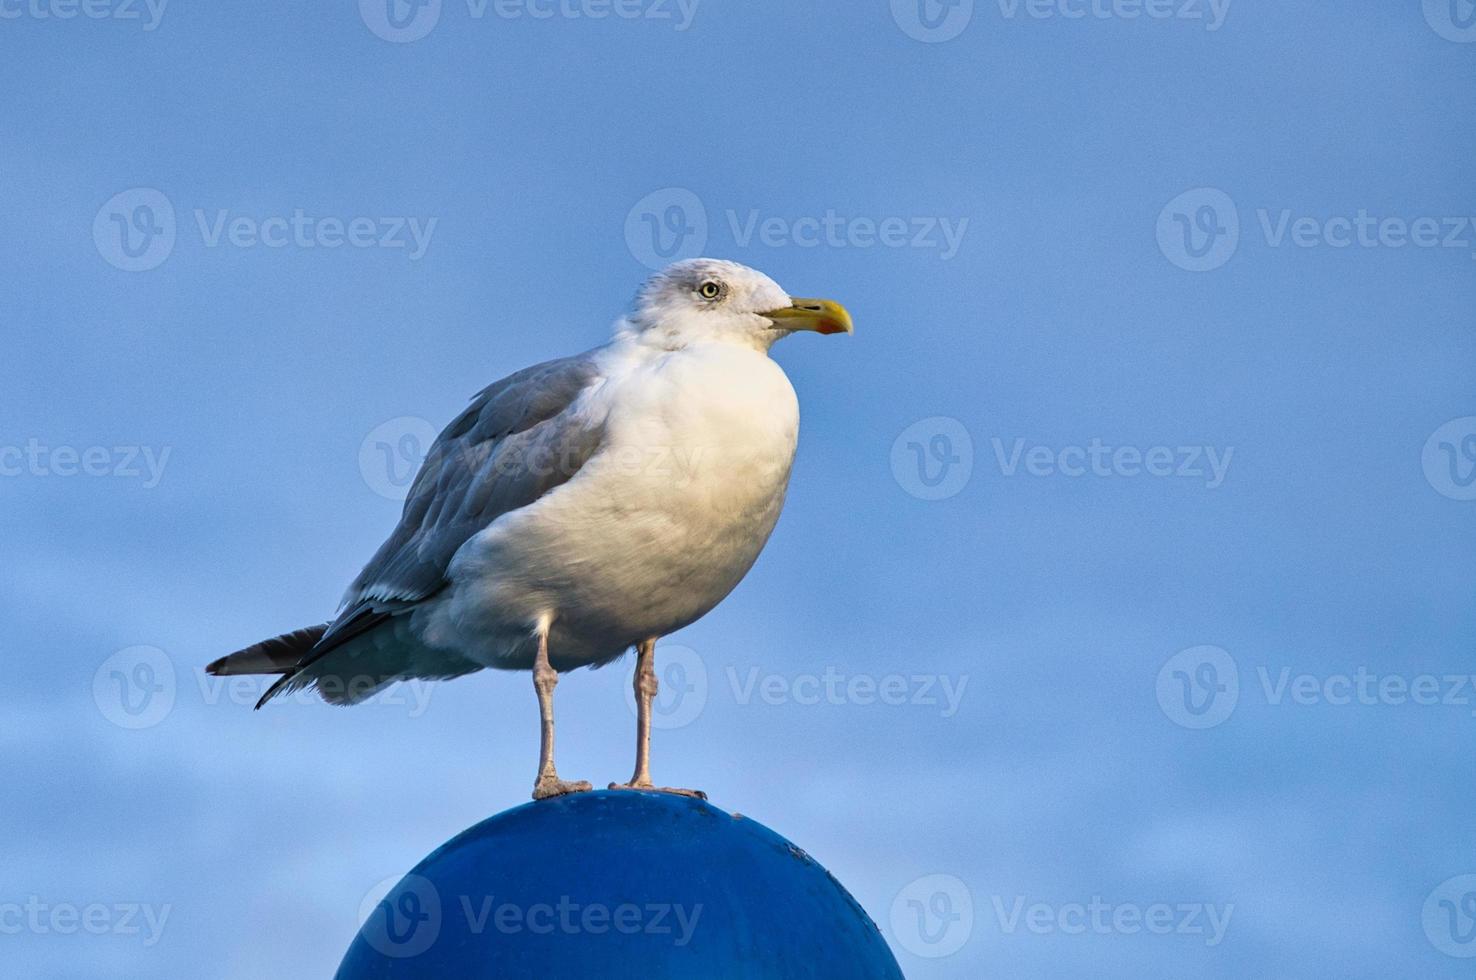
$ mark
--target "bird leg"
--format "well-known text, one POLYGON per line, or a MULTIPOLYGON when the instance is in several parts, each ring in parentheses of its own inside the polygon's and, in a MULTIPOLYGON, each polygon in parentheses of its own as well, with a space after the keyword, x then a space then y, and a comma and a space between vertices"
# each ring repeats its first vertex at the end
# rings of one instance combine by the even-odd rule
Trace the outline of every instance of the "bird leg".
POLYGON ((637 662, 633 681, 637 710, 636 760, 634 773, 630 782, 623 784, 611 783, 608 788, 614 790, 651 790, 706 799, 706 794, 697 790, 657 787, 651 781, 649 769, 651 714, 652 703, 659 689, 654 663, 655 638, 650 638, 637 644, 637 662))
POLYGON ((558 681, 558 675, 548 662, 548 622, 540 623, 538 638, 538 650, 533 672, 533 681, 540 705, 541 733, 539 770, 533 793, 533 799, 538 800, 570 793, 588 791, 593 787, 588 781, 566 781, 558 779, 554 761, 554 734, 553 693, 558 681))

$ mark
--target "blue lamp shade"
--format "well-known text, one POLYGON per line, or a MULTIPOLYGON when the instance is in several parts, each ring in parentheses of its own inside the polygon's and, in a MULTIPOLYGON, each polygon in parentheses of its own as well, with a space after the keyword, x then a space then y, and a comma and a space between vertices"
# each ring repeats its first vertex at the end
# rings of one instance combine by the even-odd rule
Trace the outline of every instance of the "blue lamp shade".
POLYGON ((337 971, 338 980, 504 978, 615 978, 716 980, 769 978, 831 980, 900 980, 902 973, 874 923, 844 888, 805 852, 760 824, 692 798, 648 792, 603 791, 566 796, 514 808, 475 825, 431 854, 394 887, 368 916, 337 971))

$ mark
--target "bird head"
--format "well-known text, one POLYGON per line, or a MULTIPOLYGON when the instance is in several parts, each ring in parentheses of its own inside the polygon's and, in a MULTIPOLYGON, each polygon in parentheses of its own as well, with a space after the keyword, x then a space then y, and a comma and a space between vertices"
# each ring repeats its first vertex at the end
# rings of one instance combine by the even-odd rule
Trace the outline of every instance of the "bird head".
POLYGON ((643 337, 674 349, 695 343, 717 341, 743 344, 766 351, 776 340, 802 330, 825 334, 853 332, 851 315, 838 303, 828 300, 791 297, 767 275, 734 262, 707 258, 679 261, 653 276, 641 289, 625 325, 643 337))

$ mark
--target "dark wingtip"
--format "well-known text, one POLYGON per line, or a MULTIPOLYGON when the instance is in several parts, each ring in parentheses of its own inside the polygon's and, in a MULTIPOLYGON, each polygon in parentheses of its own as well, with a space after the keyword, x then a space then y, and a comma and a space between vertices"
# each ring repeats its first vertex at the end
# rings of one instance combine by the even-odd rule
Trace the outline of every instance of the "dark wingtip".
POLYGON ((255 706, 253 710, 259 710, 275 696, 291 679, 295 672, 285 674, 272 684, 261 697, 255 706))

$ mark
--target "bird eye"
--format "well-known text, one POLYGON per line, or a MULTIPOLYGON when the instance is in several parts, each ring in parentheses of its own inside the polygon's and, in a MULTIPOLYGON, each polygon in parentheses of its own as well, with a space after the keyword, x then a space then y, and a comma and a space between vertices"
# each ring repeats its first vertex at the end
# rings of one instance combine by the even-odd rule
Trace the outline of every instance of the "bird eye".
POLYGON ((723 294, 723 288, 720 283, 708 280, 702 283, 698 288, 698 292, 701 297, 707 300, 716 300, 723 294))

